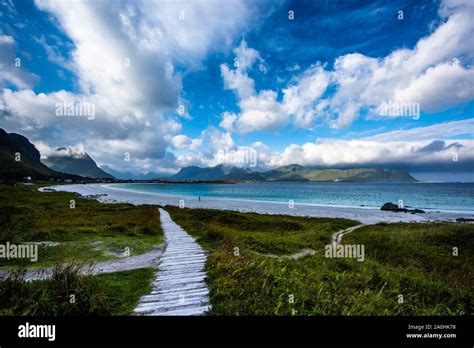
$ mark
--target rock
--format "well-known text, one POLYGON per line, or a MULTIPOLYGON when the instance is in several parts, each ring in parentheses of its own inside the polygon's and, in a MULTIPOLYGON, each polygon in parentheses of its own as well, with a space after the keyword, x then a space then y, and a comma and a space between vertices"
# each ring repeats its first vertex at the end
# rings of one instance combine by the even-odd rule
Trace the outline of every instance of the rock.
POLYGON ((404 209, 403 210, 398 207, 398 205, 390 202, 386 202, 381 208, 381 210, 388 211, 403 211, 404 209))
POLYGON ((468 218, 456 218, 456 221, 459 222, 474 222, 474 219, 468 218))
POLYGON ((89 195, 85 196, 85 198, 92 199, 97 199, 101 197, 107 196, 107 194, 92 194, 94 195, 89 195))
POLYGON ((401 208, 396 204, 390 202, 386 202, 381 208, 381 210, 388 211, 403 212, 408 213, 408 212, 413 214, 420 213, 424 213, 426 212, 420 209, 413 209, 401 208))

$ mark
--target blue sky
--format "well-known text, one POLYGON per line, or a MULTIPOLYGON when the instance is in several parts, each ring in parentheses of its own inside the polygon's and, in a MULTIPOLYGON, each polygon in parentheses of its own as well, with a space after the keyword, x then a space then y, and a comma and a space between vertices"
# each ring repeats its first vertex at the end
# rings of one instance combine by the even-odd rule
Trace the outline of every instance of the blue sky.
POLYGON ((174 172, 187 165, 211 166, 219 164, 248 165, 234 160, 251 152, 258 155, 257 171, 292 163, 321 167, 349 167, 372 166, 407 169, 413 172, 433 173, 432 178, 471 180, 474 161, 473 125, 474 97, 473 3, 467 0, 425 1, 256 1, 245 0, 159 1, 128 1, 2 0, 0 7, 0 73, 0 127, 29 137, 45 157, 57 154, 56 147, 68 146, 68 154, 79 155, 86 151, 101 165, 132 172, 174 172), (57 104, 68 105, 94 105, 94 118, 76 111, 75 117, 57 117, 57 104), (400 116, 397 107, 408 111, 400 116), (15 66, 15 58, 20 58, 20 66, 15 66))

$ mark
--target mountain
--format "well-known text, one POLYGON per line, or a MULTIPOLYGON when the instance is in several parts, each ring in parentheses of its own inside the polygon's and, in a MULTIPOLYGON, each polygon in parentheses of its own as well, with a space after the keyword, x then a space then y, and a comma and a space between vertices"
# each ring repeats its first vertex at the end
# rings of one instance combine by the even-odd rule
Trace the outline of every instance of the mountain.
POLYGON ((215 167, 204 168, 193 166, 183 168, 176 174, 168 178, 177 181, 216 181, 225 180, 244 181, 248 180, 255 181, 304 181, 325 182, 330 181, 353 182, 414 182, 418 181, 408 173, 401 171, 386 169, 370 169, 366 168, 358 169, 316 169, 294 164, 294 165, 283 166, 266 172, 256 172, 246 168, 241 168, 229 166, 219 165, 215 167))
POLYGON ((114 179, 114 177, 108 173, 99 168, 94 160, 86 153, 76 154, 72 153, 66 148, 56 148, 57 155, 49 155, 43 162, 53 169, 65 173, 79 175, 85 177, 104 179, 114 179))
MULTIPOLYGON (((94 178, 104 178, 115 179, 112 175, 99 168, 93 159, 83 151, 74 151, 68 148, 59 148, 42 163, 40 159, 40 153, 26 137, 13 133, 7 133, 0 127, 0 177, 20 179, 28 175, 36 179, 44 179, 52 177, 61 178, 82 179, 78 176, 94 178), (17 153, 21 155, 21 161, 14 161, 17 153)), ((194 166, 182 168, 178 173, 166 179, 175 181, 312 181, 371 182, 414 182, 418 181, 406 172, 397 170, 364 168, 358 169, 316 169, 295 164, 280 167, 266 172, 257 172, 250 169, 223 165, 205 168, 194 166)), ((110 167, 103 166, 112 172, 120 174, 119 178, 123 177, 127 179, 144 180, 163 178, 163 174, 150 173, 135 175, 131 173, 114 171, 110 167)))
POLYGON ((219 166, 205 168, 193 166, 183 168, 176 174, 168 178, 171 180, 178 181, 208 181, 231 180, 264 180, 261 174, 262 173, 254 172, 247 168, 243 168, 221 165, 217 165, 219 166))
POLYGON ((123 180, 151 180, 168 176, 168 174, 166 173, 160 173, 152 172, 135 174, 131 172, 125 171, 120 171, 113 169, 107 165, 103 165, 101 168, 108 173, 114 176, 115 178, 123 180))
POLYGON ((4 130, 0 128, 0 178, 16 179, 18 180, 28 176, 32 177, 34 179, 61 178, 76 178, 76 177, 55 171, 49 168, 40 161, 40 153, 32 143, 24 136, 14 133, 8 133, 4 130), (15 159, 21 159, 18 161, 15 159))
POLYGON ((406 172, 396 170, 384 169, 372 169, 368 168, 354 169, 316 169, 294 164, 277 168, 273 170, 263 173, 267 181, 331 181, 354 182, 416 182, 416 179, 406 172))

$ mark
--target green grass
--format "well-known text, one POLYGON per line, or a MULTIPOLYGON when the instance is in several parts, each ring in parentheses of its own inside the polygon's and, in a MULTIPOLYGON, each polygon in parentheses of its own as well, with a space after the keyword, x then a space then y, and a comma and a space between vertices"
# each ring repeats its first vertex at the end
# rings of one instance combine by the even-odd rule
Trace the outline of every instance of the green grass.
POLYGON ((80 264, 74 263, 55 267, 52 279, 29 282, 21 280, 22 271, 16 270, 6 279, 0 282, 0 315, 51 315, 55 316, 76 315, 130 315, 138 302, 141 296, 150 292, 150 282, 153 277, 154 269, 148 268, 103 274, 95 276, 79 273, 80 264), (74 301, 71 301, 71 295, 74 295, 74 301))
POLYGON ((130 315, 137 304, 141 296, 150 294, 151 288, 151 281, 153 280, 156 270, 152 268, 142 268, 140 269, 102 274, 95 277, 104 285, 110 300, 110 306, 108 309, 108 314, 113 315, 130 315))
POLYGON ((280 215, 264 215, 253 213, 244 213, 206 209, 181 209, 174 207, 166 206, 173 219, 185 229, 199 238, 201 242, 209 248, 216 248, 223 243, 239 247, 244 251, 249 250, 260 253, 269 253, 277 255, 285 255, 294 253, 306 248, 316 249, 325 246, 333 233, 358 224, 358 222, 345 219, 315 218, 308 218, 280 215))
POLYGON ((394 272, 398 284, 392 281, 389 285, 395 290, 411 298, 411 303, 430 304, 433 308, 426 313, 435 315, 438 311, 445 314, 472 314, 474 307, 474 225, 459 223, 439 223, 421 224, 397 223, 395 224, 379 224, 367 227, 347 236, 346 243, 357 244, 364 244, 366 249, 366 257, 380 265, 385 269, 394 272), (458 248, 456 257, 453 248, 458 248))
POLYGON ((51 241, 63 243, 59 246, 39 248, 39 257, 38 262, 32 264, 29 260, 13 259, 8 260, 0 259, 0 266, 21 265, 31 267, 39 267, 50 266, 59 261, 77 260, 82 261, 102 261, 118 258, 112 253, 122 251, 127 247, 131 249, 131 256, 153 250, 156 245, 163 243, 163 233, 160 226, 159 213, 156 206, 146 205, 136 206, 128 204, 103 204, 91 199, 80 198, 75 194, 63 192, 52 192, 42 193, 37 191, 38 185, 27 186, 19 184, 15 186, 0 185, 0 243, 10 242, 16 244, 34 241, 51 241), (70 199, 75 199, 75 209, 70 208, 70 199), (92 242, 102 241, 103 245, 97 248, 92 242))
POLYGON ((354 259, 333 259, 324 257, 324 246, 330 243, 331 233, 359 223, 347 220, 264 215, 201 209, 182 209, 166 206, 172 218, 195 237, 210 253, 206 266, 213 314, 218 315, 461 315, 473 313, 473 248, 474 225, 450 223, 436 224, 380 224, 359 229, 346 237, 345 243, 360 243, 365 245, 366 260, 360 263, 354 259), (304 248, 310 248, 318 251, 316 255, 294 260, 269 258, 255 253, 284 255, 296 252, 304 248), (459 246, 460 253, 458 257, 452 257, 452 246, 459 246), (403 295, 403 303, 399 302, 399 295, 403 295), (234 254, 237 246, 239 255, 234 254))
MULTIPOLYGON (((218 315, 472 315, 474 293, 474 225, 459 223, 412 223, 380 224, 363 227, 345 236, 343 243, 363 244, 365 248, 365 262, 359 262, 354 259, 333 259, 324 257, 324 247, 329 243, 334 232, 359 224, 360 222, 342 219, 295 217, 203 209, 182 209, 166 206, 174 221, 194 236, 210 253, 206 266, 213 314, 218 315), (296 260, 264 256, 268 254, 283 256, 296 253, 304 249, 313 249, 318 253, 296 260), (453 256, 453 247, 459 248, 459 256, 453 256)), ((38 266, 61 264, 52 280, 24 282, 14 276, 0 283, 0 315, 129 315, 141 295, 149 292, 153 269, 144 269, 91 276, 77 274, 77 270, 63 262, 73 260, 95 262, 114 258, 107 250, 118 251, 126 247, 132 248, 132 255, 150 250, 164 241, 157 207, 149 205, 103 204, 68 193, 39 193, 36 186, 0 186, 0 243, 22 243, 32 241, 58 241, 62 246, 41 248, 38 266), (76 294, 76 303, 72 306, 68 299, 71 293, 76 294), (103 247, 94 250, 93 241, 103 241, 103 247), (76 199, 76 209, 69 209, 70 199, 76 199)), ((0 266, 33 266, 29 261, 0 260, 0 266)))

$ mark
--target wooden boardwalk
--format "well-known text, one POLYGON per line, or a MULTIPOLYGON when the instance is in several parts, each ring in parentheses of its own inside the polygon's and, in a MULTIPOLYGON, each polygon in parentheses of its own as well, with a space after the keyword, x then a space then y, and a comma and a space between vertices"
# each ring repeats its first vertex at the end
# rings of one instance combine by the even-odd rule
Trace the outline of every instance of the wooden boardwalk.
POLYGON ((152 284, 153 288, 150 294, 142 297, 134 311, 134 315, 162 315, 179 316, 200 315, 210 309, 207 286, 205 282, 206 274, 204 269, 207 255, 200 245, 184 230, 172 220, 169 213, 160 208, 160 217, 167 244, 166 249, 161 259, 159 269, 156 274, 156 278, 152 284))

